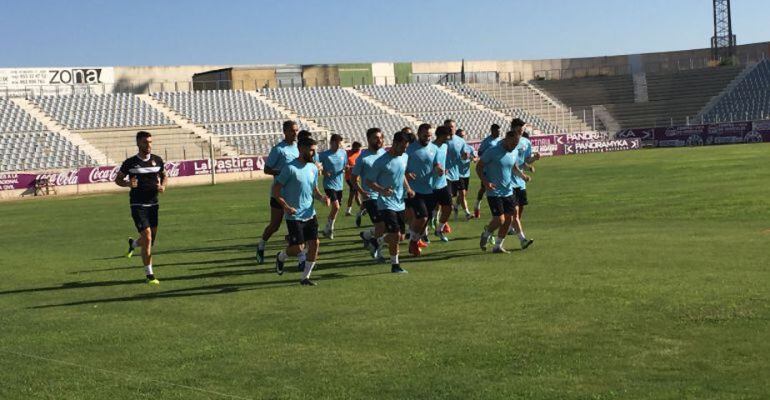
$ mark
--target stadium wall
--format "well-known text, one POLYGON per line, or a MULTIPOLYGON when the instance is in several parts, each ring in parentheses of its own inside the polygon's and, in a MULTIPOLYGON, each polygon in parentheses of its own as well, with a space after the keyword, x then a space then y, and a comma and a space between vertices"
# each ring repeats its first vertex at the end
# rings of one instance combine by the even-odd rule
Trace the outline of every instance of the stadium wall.
POLYGON ((374 83, 373 77, 372 64, 339 64, 338 67, 340 85, 344 87, 351 87, 357 85, 370 85, 374 83))
POLYGON ((397 84, 402 84, 411 82, 411 77, 413 72, 412 63, 394 63, 394 71, 395 79, 397 84))
POLYGON ((309 65, 307 66, 303 66, 302 71, 302 77, 305 86, 313 87, 314 86, 340 86, 340 76, 339 67, 335 65, 309 65))

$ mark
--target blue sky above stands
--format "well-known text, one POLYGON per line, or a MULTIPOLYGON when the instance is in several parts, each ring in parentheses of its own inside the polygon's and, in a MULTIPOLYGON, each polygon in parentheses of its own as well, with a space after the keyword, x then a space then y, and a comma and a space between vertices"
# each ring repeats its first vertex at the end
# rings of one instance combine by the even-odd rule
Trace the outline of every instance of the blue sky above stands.
MULTIPOLYGON (((711 1, 706 0, 540 0, 536 1, 444 0, 376 0, 301 1, 295 0, 210 1, 152 0, 107 1, 85 0, 49 0, 27 1, 2 0, 0 15, 0 67, 100 65, 106 66, 129 65, 330 63, 348 62, 523 59, 575 57, 664 51, 708 47, 712 31, 711 1)), ((733 4, 733 25, 740 44, 770 40, 770 8, 766 0, 735 0, 733 4)))

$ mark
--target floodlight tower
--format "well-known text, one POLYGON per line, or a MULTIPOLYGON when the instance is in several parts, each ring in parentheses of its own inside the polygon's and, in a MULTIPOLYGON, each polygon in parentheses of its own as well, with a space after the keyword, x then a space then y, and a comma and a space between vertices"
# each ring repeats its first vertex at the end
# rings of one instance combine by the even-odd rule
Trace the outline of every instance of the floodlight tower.
POLYGON ((711 40, 712 59, 716 61, 732 58, 735 54, 736 38, 732 30, 730 0, 713 0, 714 35, 711 40))

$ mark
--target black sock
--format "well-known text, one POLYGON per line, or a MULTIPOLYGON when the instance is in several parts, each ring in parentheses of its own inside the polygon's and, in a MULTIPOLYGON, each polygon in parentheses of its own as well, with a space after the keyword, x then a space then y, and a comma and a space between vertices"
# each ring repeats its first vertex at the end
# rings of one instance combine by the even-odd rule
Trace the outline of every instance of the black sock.
POLYGON ((373 238, 369 240, 370 245, 375 249, 377 249, 379 246, 379 244, 376 238, 373 238))
POLYGON ((150 275, 146 275, 147 279, 149 280, 153 280, 155 279, 154 274, 148 274, 150 275))

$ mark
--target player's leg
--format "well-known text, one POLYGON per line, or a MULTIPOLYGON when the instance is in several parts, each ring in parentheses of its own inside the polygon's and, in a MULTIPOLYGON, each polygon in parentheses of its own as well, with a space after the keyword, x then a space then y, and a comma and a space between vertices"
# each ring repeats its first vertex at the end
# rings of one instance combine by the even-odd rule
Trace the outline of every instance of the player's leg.
POLYGON ((347 184, 349 189, 347 201, 346 216, 351 216, 352 214, 352 205, 355 197, 356 204, 360 205, 360 200, 357 193, 354 189, 350 181, 348 179, 347 184))
POLYGON ((474 210, 474 217, 478 219, 479 217, 480 219, 480 211, 481 203, 483 199, 485 192, 485 191, 484 186, 480 187, 477 193, 476 199, 477 199, 474 210))
POLYGON ((335 225, 336 218, 340 209, 340 204, 342 200, 342 191, 330 190, 328 189, 325 191, 327 196, 330 200, 330 212, 327 219, 327 223, 324 229, 323 233, 326 238, 333 239, 334 223, 335 225))
POLYGON ((256 259, 258 264, 262 264, 264 261, 264 252, 267 242, 274 233, 277 232, 280 227, 281 222, 283 218, 284 212, 282 208, 272 196, 270 199, 270 221, 264 229, 263 233, 257 245, 256 259))
POLYGON ((488 197, 488 203, 492 216, 488 224, 484 229, 481 235, 480 242, 480 248, 484 251, 486 251, 487 247, 496 230, 498 230, 504 223, 504 209, 503 202, 501 197, 488 197))
POLYGON ((515 204, 515 197, 514 195, 502 198, 504 220, 498 231, 498 236, 493 252, 498 253, 507 253, 503 246, 504 241, 516 215, 515 204))
POLYGON ((278 275, 282 275, 284 271, 284 265, 288 258, 299 256, 302 251, 302 246, 305 242, 303 234, 303 221, 290 220, 286 220, 286 224, 288 232, 288 243, 287 247, 279 252, 276 256, 275 270, 278 275))
POLYGON ((391 263, 391 273, 405 273, 406 271, 400 267, 399 256, 399 246, 402 235, 402 232, 405 228, 404 213, 390 210, 385 210, 381 213, 386 233, 385 238, 385 242, 387 245, 391 263))
POLYGON ((413 216, 408 226, 410 235, 409 253, 415 256, 421 256, 421 251, 420 240, 423 232, 428 221, 428 209, 423 195, 417 195, 408 201, 409 210, 413 216))
POLYGON ((318 226, 316 216, 314 218, 306 222, 303 227, 303 236, 305 240, 305 244, 307 249, 307 259, 300 283, 305 286, 315 286, 314 282, 309 279, 316 264, 318 257, 320 242, 318 239, 318 226))
POLYGON ((439 225, 437 225, 434 234, 443 242, 448 242, 449 240, 445 234, 452 232, 448 225, 448 221, 451 214, 452 202, 451 190, 448 186, 436 192, 436 200, 440 207, 439 225))

